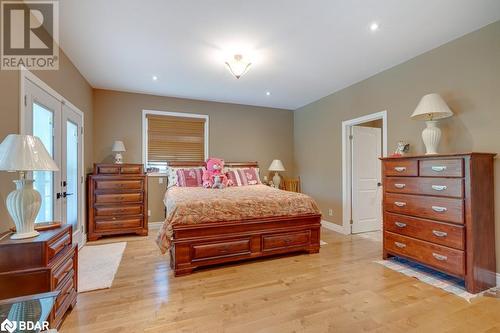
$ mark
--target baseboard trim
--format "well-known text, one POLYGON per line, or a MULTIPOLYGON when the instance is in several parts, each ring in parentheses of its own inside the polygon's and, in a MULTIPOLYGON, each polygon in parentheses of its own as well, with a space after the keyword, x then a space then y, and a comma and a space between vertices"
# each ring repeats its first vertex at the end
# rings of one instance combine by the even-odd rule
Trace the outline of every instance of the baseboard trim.
POLYGON ((326 229, 342 234, 347 235, 350 233, 341 225, 339 225, 328 221, 322 220, 321 223, 322 227, 326 228, 326 229))
POLYGON ((160 229, 160 228, 164 222, 148 222, 148 229, 151 230, 155 230, 160 229))

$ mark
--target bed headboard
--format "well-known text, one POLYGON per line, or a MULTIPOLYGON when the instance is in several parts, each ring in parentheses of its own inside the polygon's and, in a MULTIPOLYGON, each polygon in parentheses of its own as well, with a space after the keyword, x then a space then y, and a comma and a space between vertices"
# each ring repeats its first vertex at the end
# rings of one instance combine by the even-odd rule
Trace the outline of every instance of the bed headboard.
MULTIPOLYGON (((181 162, 178 161, 174 162, 169 162, 168 165, 172 167, 204 167, 206 162, 202 161, 193 161, 181 162)), ((225 166, 225 167, 242 168, 258 168, 258 162, 224 162, 225 166)))

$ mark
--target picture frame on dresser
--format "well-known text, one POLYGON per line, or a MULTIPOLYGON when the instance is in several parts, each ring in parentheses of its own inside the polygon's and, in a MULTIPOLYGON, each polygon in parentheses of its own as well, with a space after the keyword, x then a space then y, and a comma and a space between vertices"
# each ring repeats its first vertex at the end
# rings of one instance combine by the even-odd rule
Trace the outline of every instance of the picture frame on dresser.
POLYGON ((148 209, 147 200, 148 196, 147 185, 147 176, 144 172, 144 168, 142 164, 94 164, 93 173, 88 175, 88 218, 87 222, 88 226, 88 241, 94 241, 104 236, 108 236, 128 234, 136 234, 142 236, 148 236, 148 209))
POLYGON ((466 290, 472 293, 477 293, 496 286, 495 230, 494 211, 494 158, 497 154, 489 153, 448 154, 393 157, 382 158, 383 198, 383 258, 387 259, 392 256, 397 256, 412 260, 464 280, 466 290))

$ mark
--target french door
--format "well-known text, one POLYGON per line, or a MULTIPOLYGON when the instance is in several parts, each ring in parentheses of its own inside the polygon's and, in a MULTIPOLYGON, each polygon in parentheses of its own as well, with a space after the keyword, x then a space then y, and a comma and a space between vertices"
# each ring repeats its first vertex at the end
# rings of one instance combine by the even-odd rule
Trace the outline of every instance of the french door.
POLYGON ((39 136, 59 168, 58 172, 44 171, 33 171, 34 186, 40 193, 42 197, 42 205, 35 222, 60 221, 64 224, 71 224, 73 228, 73 237, 74 241, 82 244, 83 230, 83 173, 82 164, 83 158, 82 139, 83 116, 80 111, 75 110, 36 84, 25 78, 24 119, 24 133, 39 136))

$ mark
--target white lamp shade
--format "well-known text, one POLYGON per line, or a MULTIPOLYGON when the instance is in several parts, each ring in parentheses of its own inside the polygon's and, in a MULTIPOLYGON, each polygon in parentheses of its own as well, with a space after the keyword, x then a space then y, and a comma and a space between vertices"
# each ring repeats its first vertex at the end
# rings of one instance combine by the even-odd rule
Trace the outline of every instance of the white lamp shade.
POLYGON ((112 147, 112 151, 115 152, 125 152, 126 150, 123 141, 122 141, 116 140, 118 141, 114 141, 114 143, 112 147))
POLYGON ((0 145, 0 170, 9 171, 58 171, 59 169, 57 165, 47 151, 43 143, 38 137, 29 135, 9 134, 0 145))
POLYGON ((269 171, 277 171, 275 172, 282 171, 286 171, 283 164, 281 160, 274 159, 276 160, 273 160, 269 168, 269 171))
POLYGON ((416 108, 411 117, 418 120, 434 120, 441 119, 453 116, 453 113, 450 109, 446 103, 438 93, 432 93, 427 95, 423 96, 416 108))

